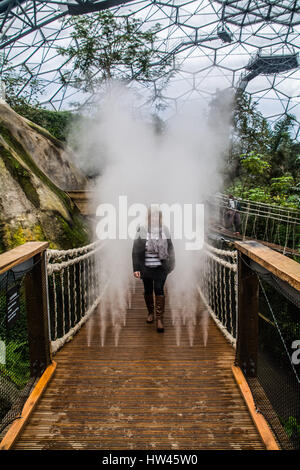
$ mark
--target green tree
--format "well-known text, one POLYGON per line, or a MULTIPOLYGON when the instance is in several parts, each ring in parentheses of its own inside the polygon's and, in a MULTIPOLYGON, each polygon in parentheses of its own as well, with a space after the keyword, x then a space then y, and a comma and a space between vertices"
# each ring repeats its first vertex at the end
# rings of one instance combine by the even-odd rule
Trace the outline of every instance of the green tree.
POLYGON ((232 141, 228 159, 226 185, 229 191, 238 196, 264 202, 268 202, 295 206, 299 206, 300 198, 300 143, 294 140, 292 136, 293 127, 295 118, 291 115, 286 115, 272 127, 257 109, 257 105, 246 93, 238 92, 235 97, 233 117, 233 124, 232 141))
POLYGON ((241 155, 241 165, 246 172, 247 177, 249 175, 253 177, 261 177, 262 175, 266 175, 271 166, 264 158, 264 156, 260 154, 256 154, 255 152, 251 152, 248 154, 241 155))
POLYGON ((275 178, 271 178, 271 184, 270 188, 272 193, 276 195, 285 195, 289 193, 293 187, 294 183, 294 180, 292 176, 283 176, 281 177, 275 178))
POLYGON ((135 80, 145 83, 163 77, 166 84, 171 72, 171 63, 155 45, 158 25, 151 29, 143 30, 142 20, 126 17, 115 17, 109 9, 93 15, 88 15, 76 17, 72 17, 67 20, 67 25, 72 26, 71 36, 73 40, 67 47, 58 47, 57 52, 72 62, 72 71, 66 71, 62 78, 62 82, 68 82, 86 92, 95 92, 100 85, 114 79, 128 82, 135 80))
POLYGON ((291 135, 295 118, 291 115, 287 115, 275 124, 271 142, 272 166, 270 174, 270 178, 278 178, 284 176, 287 172, 296 180, 300 178, 300 142, 293 139, 291 135))
POLYGON ((235 98, 233 104, 232 130, 230 150, 228 155, 227 168, 227 174, 225 177, 226 184, 232 184, 232 180, 242 177, 245 172, 243 169, 241 155, 263 155, 265 160, 269 163, 270 145, 270 140, 272 133, 270 126, 267 120, 257 111, 256 104, 251 97, 240 91, 235 94, 235 98))
POLYGON ((233 121, 234 132, 233 135, 233 148, 236 157, 242 154, 248 154, 251 152, 257 153, 265 155, 269 155, 270 151, 270 141, 272 134, 271 128, 267 120, 257 109, 256 104, 251 97, 242 92, 237 92, 235 97, 233 121))

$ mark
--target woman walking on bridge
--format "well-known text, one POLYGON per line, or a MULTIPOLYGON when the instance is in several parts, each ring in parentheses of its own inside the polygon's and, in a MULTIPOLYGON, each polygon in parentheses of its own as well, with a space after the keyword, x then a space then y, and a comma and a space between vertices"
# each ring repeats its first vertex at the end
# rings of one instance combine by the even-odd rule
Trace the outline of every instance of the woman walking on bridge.
POLYGON ((173 244, 167 227, 162 225, 162 213, 158 210, 152 210, 149 207, 147 221, 145 226, 138 226, 137 233, 133 246, 132 255, 134 277, 143 279, 144 289, 144 297, 148 312, 147 323, 153 323, 154 319, 154 306, 155 304, 156 326, 158 332, 164 332, 164 325, 163 321, 165 305, 164 285, 168 274, 175 268, 175 257, 173 244))

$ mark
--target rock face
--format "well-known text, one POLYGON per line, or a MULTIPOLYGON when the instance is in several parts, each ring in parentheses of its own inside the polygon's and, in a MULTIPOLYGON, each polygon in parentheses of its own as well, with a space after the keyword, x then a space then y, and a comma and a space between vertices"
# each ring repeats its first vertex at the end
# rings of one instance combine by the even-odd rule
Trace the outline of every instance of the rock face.
POLYGON ((15 113, 7 104, 0 102, 0 121, 13 138, 21 144, 25 152, 30 155, 36 164, 60 189, 67 190, 73 190, 84 189, 87 182, 85 177, 75 166, 72 162, 72 154, 63 143, 58 140, 45 129, 15 113))
POLYGON ((16 113, 5 103, 0 102, 0 251, 6 250, 30 240, 45 240, 50 242, 50 247, 65 249, 80 246, 89 242, 89 231, 85 221, 74 204, 63 189, 84 189, 87 182, 84 176, 72 163, 70 152, 64 148, 62 143, 56 139, 44 129, 23 118, 16 113))

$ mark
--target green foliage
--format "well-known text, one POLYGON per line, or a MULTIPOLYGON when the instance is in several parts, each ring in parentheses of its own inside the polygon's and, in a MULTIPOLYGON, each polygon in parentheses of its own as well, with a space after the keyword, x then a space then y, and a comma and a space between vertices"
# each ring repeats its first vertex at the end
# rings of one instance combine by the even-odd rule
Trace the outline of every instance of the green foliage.
POLYGON ((281 177, 275 178, 271 178, 271 192, 277 194, 281 195, 289 193, 293 187, 294 183, 294 180, 292 176, 283 176, 281 177))
POLYGON ((300 208, 300 144, 291 137, 294 117, 290 115, 285 116, 271 128, 269 124, 257 109, 256 104, 245 93, 237 93, 235 103, 231 149, 228 159, 227 185, 227 191, 238 197, 255 201, 300 208))
POLYGON ((61 232, 58 237, 58 241, 60 245, 63 249, 75 248, 79 246, 87 245, 90 241, 90 235, 87 230, 84 230, 82 222, 81 217, 73 214, 72 223, 66 220, 58 213, 56 213, 55 217, 57 221, 61 228, 61 232))
MULTIPOLYGON (((45 129, 53 136, 60 141, 66 141, 70 127, 74 120, 78 119, 77 115, 72 113, 68 111, 51 111, 43 108, 39 106, 31 106, 27 103, 23 102, 24 103, 18 103, 13 106, 13 108, 17 113, 45 129)), ((52 136, 47 136, 48 138, 52 136)))
POLYGON ((300 172, 300 143, 291 138, 291 132, 294 120, 294 116, 288 115, 276 123, 276 124, 270 138, 270 152, 272 156, 272 167, 270 175, 272 177, 277 177, 284 176, 287 172, 295 179, 299 180, 300 172))
POLYGON ((3 239, 4 247, 3 251, 8 251, 6 250, 12 249, 27 242, 32 241, 45 241, 46 239, 42 226, 38 224, 34 225, 29 228, 24 228, 21 224, 12 230, 11 226, 7 225, 4 231, 2 241, 3 239))
POLYGON ((282 201, 282 205, 286 205, 287 206, 296 208, 300 209, 300 196, 298 195, 291 195, 285 199, 287 200, 283 202, 282 201))
POLYGON ((249 154, 245 154, 241 155, 241 166, 245 169, 247 173, 253 176, 256 176, 264 174, 271 166, 265 159, 264 161, 264 156, 260 154, 256 154, 255 152, 250 152, 249 154))
POLYGON ((20 289, 20 312, 19 317, 13 328, 8 331, 7 332, 4 319, 5 315, 6 295, 3 289, 0 292, 0 338, 5 341, 6 351, 6 364, 0 364, 0 375, 10 380, 16 385, 18 389, 22 389, 27 383, 30 377, 30 370, 29 347, 27 333, 27 319, 24 284, 22 282, 20 289))
POLYGON ((283 422, 284 427, 285 431, 289 438, 296 436, 299 440, 300 438, 300 424, 298 424, 297 420, 294 416, 290 416, 287 420, 283 422))
POLYGON ((18 342, 13 341, 9 341, 6 345, 6 365, 0 364, 0 372, 2 376, 9 379, 16 385, 18 389, 22 390, 27 383, 30 377, 29 358, 29 350, 28 341, 18 342))
POLYGON ((56 50, 69 61, 72 61, 72 71, 66 72, 62 78, 63 83, 70 82, 76 87, 88 92, 94 92, 98 86, 112 78, 127 82, 133 80, 146 82, 163 76, 167 79, 170 72, 170 61, 155 46, 155 39, 159 25, 145 31, 141 20, 124 16, 116 18, 110 10, 105 10, 93 15, 72 17, 67 20, 67 25, 72 25, 71 37, 75 40, 67 47, 60 47, 56 50))
POLYGON ((270 202, 270 194, 264 189, 266 188, 255 187, 257 188, 251 188, 248 190, 248 194, 246 198, 252 201, 263 202, 270 202))
POLYGON ((271 130, 268 122, 256 108, 256 105, 252 98, 244 93, 238 92, 236 95, 233 118, 233 126, 234 130, 232 146, 232 150, 235 156, 246 154, 253 152, 257 154, 269 155, 270 145, 269 139, 271 130))
MULTIPOLYGON (((246 186, 245 181, 240 178, 235 180, 233 184, 227 188, 226 193, 231 194, 238 198, 270 204, 300 209, 300 197, 295 194, 290 194, 278 193, 271 190, 271 185, 255 184, 255 180, 251 185, 247 179, 247 184, 246 186)), ((291 191, 294 189, 291 187, 291 191)))

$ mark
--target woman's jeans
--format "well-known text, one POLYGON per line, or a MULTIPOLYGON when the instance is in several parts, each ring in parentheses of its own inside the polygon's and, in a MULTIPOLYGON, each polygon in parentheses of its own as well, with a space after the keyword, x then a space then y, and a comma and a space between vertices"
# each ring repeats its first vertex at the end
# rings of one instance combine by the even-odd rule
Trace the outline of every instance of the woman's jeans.
POLYGON ((148 268, 146 273, 144 274, 142 278, 144 285, 144 294, 147 295, 152 295, 154 290, 155 295, 164 295, 164 285, 167 277, 167 273, 159 268, 153 268, 148 268), (151 270, 149 273, 150 269, 156 270, 154 271, 152 276, 151 270))

